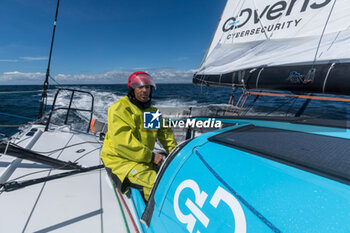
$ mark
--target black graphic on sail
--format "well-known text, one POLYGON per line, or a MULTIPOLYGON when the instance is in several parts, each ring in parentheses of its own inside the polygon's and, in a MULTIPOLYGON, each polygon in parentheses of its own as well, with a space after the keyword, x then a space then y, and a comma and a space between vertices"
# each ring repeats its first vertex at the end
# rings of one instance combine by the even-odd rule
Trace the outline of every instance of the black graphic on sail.
POLYGON ((350 94, 350 41, 350 3, 345 0, 286 0, 282 1, 274 0, 259 1, 249 0, 244 1, 228 0, 214 36, 198 72, 194 75, 193 83, 203 85, 230 86, 241 87, 249 89, 263 89, 297 91, 315 93, 350 94))

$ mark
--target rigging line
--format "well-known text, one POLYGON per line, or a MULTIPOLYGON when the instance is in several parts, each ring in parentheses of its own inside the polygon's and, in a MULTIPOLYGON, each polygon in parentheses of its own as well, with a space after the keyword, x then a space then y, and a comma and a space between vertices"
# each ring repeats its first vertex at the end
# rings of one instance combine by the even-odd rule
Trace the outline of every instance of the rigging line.
MULTIPOLYGON (((336 1, 337 0, 334 0, 334 2, 331 9, 329 13, 324 27, 321 35, 320 38, 316 51, 313 62, 311 69, 312 70, 313 70, 316 62, 318 53, 323 37, 329 21, 330 17, 332 14, 336 1)), ((310 81, 309 80, 311 76, 311 72, 310 71, 306 80, 306 81, 310 81)))
POLYGON ((276 93, 258 92, 254 92, 248 91, 249 94, 254 95, 270 96, 279 97, 294 97, 304 99, 309 99, 322 100, 333 101, 346 102, 350 102, 350 99, 348 98, 329 97, 317 96, 296 95, 294 94, 280 94, 276 93))
POLYGON ((24 137, 19 138, 23 132, 25 130, 20 130, 20 127, 17 134, 16 132, 16 136, 14 139, 12 136, 11 141, 12 139, 11 143, 15 144, 15 143, 17 139, 17 144, 21 143, 27 140, 29 138, 22 138, 24 137))
POLYGON ((233 106, 235 97, 235 93, 237 90, 237 88, 235 88, 232 93, 233 98, 231 104, 229 112, 232 111, 233 106))
MULTIPOLYGON (((261 21, 260 14, 259 16, 258 10, 255 3, 255 0, 253 0, 253 5, 254 3, 255 10, 257 14, 259 23, 262 29, 263 29, 263 25, 261 21)), ((266 30, 264 30, 264 34, 267 40, 269 40, 272 35, 272 32, 269 38, 266 32, 266 30)), ((281 15, 282 17, 282 14, 281 15)))
POLYGON ((269 114, 273 113, 282 107, 291 103, 293 99, 291 99, 287 100, 286 102, 284 102, 275 108, 271 111, 264 116, 266 116, 271 115, 269 114))
MULTIPOLYGON (((134 211, 134 215, 135 213, 137 217, 138 215, 136 205, 135 206, 134 198, 130 198, 131 203, 134 211)), ((144 233, 142 226, 140 223, 140 221, 135 222, 137 223, 137 227, 139 228, 141 232, 138 233, 144 233)))
POLYGON ((99 148, 96 148, 86 153, 75 160, 72 162, 75 163, 82 158, 91 153, 97 150, 101 149, 101 147, 97 147, 99 148))
MULTIPOLYGON (((44 172, 47 172, 51 170, 51 167, 50 169, 46 169, 41 171, 38 171, 26 174, 15 178, 7 181, 7 183, 12 182, 25 177, 36 174, 44 172)), ((56 168, 53 170, 59 169, 61 168, 56 168)))
POLYGON ((68 146, 62 147, 54 150, 48 151, 42 152, 44 151, 39 151, 31 150, 34 152, 43 154, 56 152, 61 150, 69 148, 75 146, 87 143, 91 143, 98 144, 96 143, 100 144, 100 142, 96 141, 83 141, 85 142, 75 143, 77 144, 72 144, 68 146))
POLYGON ((292 109, 296 102, 298 98, 294 98, 293 104, 292 102, 291 104, 287 111, 286 112, 285 116, 288 116, 290 110, 292 109))
MULTIPOLYGON (((300 117, 305 111, 311 100, 312 99, 307 99, 302 105, 299 109, 295 114, 294 117, 300 117)), ((312 94, 313 93, 308 94, 311 96, 312 94)))
POLYGON ((35 93, 42 92, 42 90, 38 90, 36 91, 12 91, 0 92, 0 94, 11 94, 26 93, 35 93))
POLYGON ((233 116, 235 112, 235 111, 239 104, 242 98, 245 94, 245 92, 242 92, 242 93, 234 108, 232 111, 232 115, 230 116, 233 116))
POLYGON ((21 124, 23 125, 0 125, 0 127, 9 128, 14 127, 18 128, 16 127, 21 127, 26 125, 21 124))
POLYGON ((127 222, 123 208, 122 204, 121 204, 119 196, 117 192, 117 188, 115 187, 114 183, 108 175, 110 181, 112 184, 115 195, 118 202, 118 205, 120 209, 120 211, 122 214, 125 226, 127 233, 130 233, 129 227, 127 223, 127 222))
POLYGON ((249 94, 246 94, 245 98, 241 105, 239 110, 238 111, 237 115, 239 116, 241 111, 244 106, 246 101, 249 96, 249 94))
MULTIPOLYGON (((230 109, 229 112, 228 111, 227 116, 230 111, 231 112, 233 107, 234 101, 234 94, 233 97, 232 101, 230 105, 230 109)), ((225 114, 226 116, 226 111, 225 114)))
POLYGON ((36 120, 38 119, 28 117, 20 116, 21 115, 12 114, 1 112, 0 111, 0 115, 3 115, 12 117, 19 118, 27 120, 36 120))
MULTIPOLYGON (((287 8, 288 7, 285 7, 285 8, 279 17, 277 23, 279 23, 283 15, 287 8)), ((271 33, 271 34, 268 39, 270 39, 272 36, 274 32, 274 29, 271 33)), ((287 4, 286 6, 291 5, 290 4, 292 0, 290 0, 287 4)))
POLYGON ((58 83, 50 74, 49 78, 57 84, 60 85, 62 84, 58 83))
POLYGON ((56 83, 57 86, 63 86, 65 85, 61 84, 57 81, 50 75, 49 78, 56 83))
MULTIPOLYGON (((330 45, 327 49, 327 51, 331 48, 338 38, 339 34, 340 36, 341 31, 339 31, 334 39, 330 45)), ((348 30, 348 29, 347 28, 347 30, 348 30)))
POLYGON ((125 208, 126 209, 129 216, 129 218, 131 221, 136 233, 141 233, 138 230, 138 229, 135 222, 132 214, 130 210, 123 197, 122 196, 121 192, 115 187, 115 188, 121 199, 125 208))
POLYGON ((243 114, 243 115, 247 115, 254 105, 260 96, 261 95, 257 95, 254 99, 248 106, 246 109, 246 110, 243 114))
MULTIPOLYGON (((94 136, 96 137, 97 136, 93 133, 86 133, 86 130, 85 132, 80 130, 76 129, 70 127, 70 130, 75 132, 79 132, 78 133, 87 135, 94 136)), ((104 144, 100 142, 99 142, 102 146, 104 144)), ((96 142, 98 142, 97 138, 95 138, 96 140, 96 142)))
POLYGON ((232 109, 232 103, 234 102, 231 103, 232 98, 234 98, 234 94, 232 93, 229 100, 226 110, 224 114, 225 116, 226 114, 227 113, 230 106, 231 106, 232 109))
MULTIPOLYGON (((73 139, 74 135, 71 135, 71 136, 67 143, 66 142, 66 146, 69 144, 72 139, 73 139)), ((64 151, 61 151, 56 158, 57 159, 60 157, 63 152, 64 151)))

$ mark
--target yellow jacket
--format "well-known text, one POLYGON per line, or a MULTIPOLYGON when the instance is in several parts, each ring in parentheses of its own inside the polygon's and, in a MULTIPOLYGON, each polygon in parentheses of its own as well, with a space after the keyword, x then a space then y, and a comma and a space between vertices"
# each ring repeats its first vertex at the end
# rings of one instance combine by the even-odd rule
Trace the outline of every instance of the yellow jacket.
POLYGON ((101 154, 101 158, 103 161, 105 166, 110 168, 113 173, 117 175, 122 183, 130 170, 139 163, 152 163, 152 152, 157 138, 169 154, 177 145, 171 128, 163 128, 161 123, 161 129, 143 129, 143 112, 146 111, 154 112, 158 109, 152 106, 143 110, 142 110, 132 103, 127 96, 121 98, 108 109, 108 130, 106 134, 101 154))

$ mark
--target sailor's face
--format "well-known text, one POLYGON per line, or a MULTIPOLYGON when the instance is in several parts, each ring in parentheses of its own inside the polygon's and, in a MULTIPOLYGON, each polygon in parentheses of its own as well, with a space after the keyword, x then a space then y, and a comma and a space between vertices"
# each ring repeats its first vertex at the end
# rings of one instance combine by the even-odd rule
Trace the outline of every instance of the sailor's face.
POLYGON ((150 94, 151 90, 151 87, 148 85, 145 86, 137 87, 134 89, 135 98, 141 102, 146 103, 149 99, 150 94))

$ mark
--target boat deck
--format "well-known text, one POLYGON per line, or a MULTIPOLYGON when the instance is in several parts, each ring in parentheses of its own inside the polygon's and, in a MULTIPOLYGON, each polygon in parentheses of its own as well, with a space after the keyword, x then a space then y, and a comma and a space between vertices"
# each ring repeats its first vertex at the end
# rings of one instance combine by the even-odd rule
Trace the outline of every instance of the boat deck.
MULTIPOLYGON (((62 232, 134 232, 132 228, 128 229, 124 221, 131 221, 124 218, 112 185, 104 169, 98 169, 83 173, 69 176, 33 185, 10 192, 1 192, 0 197, 1 212, 0 225, 0 232, 47 232, 51 231, 62 232)), ((15 142, 22 147, 27 148, 60 160, 76 162, 84 167, 95 166, 101 164, 99 157, 102 144, 96 136, 73 132, 67 126, 44 132, 44 126, 34 125, 24 131, 15 142), (28 133, 33 129, 38 129, 33 133, 28 133), (51 153, 43 153, 51 151, 51 153)), ((49 166, 5 155, 1 155, 0 174, 3 180, 10 181, 25 175, 33 174, 18 180, 27 180, 60 173, 68 171, 53 168, 49 166)))

